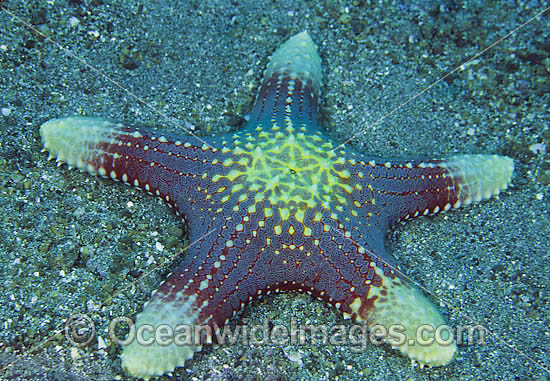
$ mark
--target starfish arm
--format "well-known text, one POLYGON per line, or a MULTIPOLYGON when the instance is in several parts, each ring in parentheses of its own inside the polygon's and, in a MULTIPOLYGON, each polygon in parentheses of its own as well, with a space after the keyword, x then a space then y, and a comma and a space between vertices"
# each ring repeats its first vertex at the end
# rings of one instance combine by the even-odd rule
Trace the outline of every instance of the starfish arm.
POLYGON ((422 215, 430 215, 489 199, 507 188, 511 181, 514 167, 513 160, 507 157, 495 155, 458 155, 442 160, 434 160, 425 162, 413 161, 369 162, 371 169, 368 176, 361 180, 363 184, 361 197, 369 200, 368 210, 374 215, 379 210, 384 210, 384 215, 377 216, 381 221, 381 228, 385 229, 397 222, 422 215))
POLYGON ((374 261, 384 255, 384 250, 375 252, 369 250, 365 257, 372 260, 371 265, 373 272, 365 282, 370 286, 365 290, 357 289, 344 307, 349 311, 344 310, 344 317, 352 317, 358 322, 365 322, 370 330, 370 335, 400 351, 412 360, 418 362, 421 366, 426 365, 433 367, 447 365, 454 359, 457 349, 454 335, 435 305, 426 298, 419 289, 398 275, 396 266, 389 269, 385 266, 372 265, 374 261))
MULTIPOLYGON (((151 300, 145 304, 144 310, 137 315, 135 324, 128 336, 121 355, 122 367, 128 374, 134 377, 147 379, 172 371, 179 366, 183 366, 186 360, 192 358, 195 352, 200 351, 202 347, 201 339, 196 339, 195 331, 200 335, 200 328, 202 324, 198 317, 197 296, 185 294, 179 287, 176 292, 169 292, 165 293, 160 289, 154 293, 151 300), (159 333, 165 335, 160 338, 159 333)), ((177 284, 180 280, 180 273, 174 273, 162 284, 169 287, 173 284, 177 284)))
MULTIPOLYGON (((216 168, 212 156, 218 151, 205 142, 199 146, 187 142, 185 138, 157 132, 142 128, 129 128, 120 124, 97 118, 81 117, 66 117, 48 121, 41 126, 40 131, 45 149, 49 152, 50 158, 56 158, 59 163, 66 163, 71 167, 76 167, 91 174, 120 181, 135 186, 161 198, 185 218, 197 219, 200 214, 211 209, 216 195, 214 190, 208 188, 208 177, 213 173, 223 173, 225 167, 216 168)), ((216 156, 223 161, 223 154, 216 156)))
POLYGON ((267 130, 293 126, 295 128, 306 127, 312 130, 317 129, 317 117, 318 99, 321 83, 322 72, 321 67, 321 61, 314 43, 308 33, 304 31, 292 37, 275 51, 265 71, 263 80, 247 126, 250 130, 259 129, 267 130))
POLYGON ((196 352, 201 350, 204 344, 211 344, 217 328, 219 319, 228 319, 232 314, 227 314, 227 310, 231 311, 229 302, 218 307, 219 300, 212 300, 212 295, 217 296, 222 294, 214 291, 221 286, 220 276, 222 271, 216 258, 207 247, 213 245, 212 250, 216 250, 222 240, 218 230, 216 233, 202 238, 190 251, 183 262, 175 269, 152 295, 151 300, 146 303, 142 312, 137 315, 135 323, 135 335, 131 335, 126 339, 129 343, 125 344, 121 356, 123 369, 130 375, 146 379, 164 374, 184 365, 186 360, 191 359, 196 352), (164 340, 156 335, 167 328, 164 340), (150 337, 145 337, 139 332, 146 332, 150 337))
POLYGON ((137 316, 135 324, 136 332, 150 331, 155 339, 148 343, 138 336, 124 347, 121 357, 123 367, 128 374, 136 377, 147 378, 164 374, 184 365, 186 360, 191 359, 195 353, 201 350, 203 345, 214 342, 225 343, 220 337, 225 337, 222 328, 229 319, 246 305, 255 294, 256 289, 246 277, 250 258, 244 257, 240 249, 230 250, 224 241, 224 234, 220 230, 217 234, 209 235, 196 247, 192 248, 185 259, 152 295, 151 299, 137 316), (163 329, 168 326, 169 333, 163 342, 153 335, 163 329))

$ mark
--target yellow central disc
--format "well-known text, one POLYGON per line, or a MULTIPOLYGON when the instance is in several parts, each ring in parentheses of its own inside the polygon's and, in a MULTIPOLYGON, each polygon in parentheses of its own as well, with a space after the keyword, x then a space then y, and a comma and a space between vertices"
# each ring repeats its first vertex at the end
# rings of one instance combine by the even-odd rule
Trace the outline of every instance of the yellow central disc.
POLYGON ((255 136, 249 133, 241 134, 241 139, 237 139, 232 158, 223 164, 233 168, 224 176, 219 176, 216 180, 226 176, 232 183, 231 193, 241 191, 245 182, 250 192, 256 192, 255 198, 256 202, 269 199, 272 205, 276 205, 284 221, 292 215, 301 221, 304 209, 313 208, 320 203, 324 208, 339 210, 338 206, 346 202, 343 192, 351 193, 352 187, 347 183, 351 173, 342 165, 346 162, 333 151, 333 146, 317 134, 307 134, 303 132, 297 132, 290 126, 283 131, 276 126, 268 132, 261 132, 255 136))

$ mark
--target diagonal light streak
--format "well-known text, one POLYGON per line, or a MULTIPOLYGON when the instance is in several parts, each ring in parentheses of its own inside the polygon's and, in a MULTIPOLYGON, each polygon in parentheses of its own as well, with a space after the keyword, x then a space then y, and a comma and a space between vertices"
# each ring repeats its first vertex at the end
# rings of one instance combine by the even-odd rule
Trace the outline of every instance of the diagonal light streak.
POLYGON ((541 16, 550 9, 550 7, 548 7, 541 11, 522 24, 511 31, 471 58, 459 65, 449 72, 428 86, 394 108, 372 123, 363 128, 358 132, 354 134, 348 139, 331 150, 333 152, 344 146, 359 135, 377 125, 420 96, 425 93, 457 71, 463 66, 468 64, 478 58, 491 49, 536 19, 541 16))
POLYGON ((192 132, 190 128, 177 122, 167 114, 131 91, 120 83, 109 76, 104 72, 91 64, 86 60, 79 56, 50 37, 45 35, 41 31, 22 19, 6 8, 0 5, 0 9, 7 13, 30 30, 39 35, 46 41, 50 42, 72 58, 76 60, 85 67, 89 69, 101 77, 105 80, 123 91, 128 95, 139 103, 147 107, 157 114, 161 116, 168 121, 195 138, 203 144, 210 148, 214 148, 203 139, 192 132))

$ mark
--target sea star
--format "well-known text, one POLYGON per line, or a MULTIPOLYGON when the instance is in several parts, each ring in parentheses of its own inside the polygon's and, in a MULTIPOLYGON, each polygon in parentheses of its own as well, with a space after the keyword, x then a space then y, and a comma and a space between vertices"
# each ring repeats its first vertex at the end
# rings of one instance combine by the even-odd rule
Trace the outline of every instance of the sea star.
POLYGON ((190 230, 191 247, 183 261, 161 285, 137 317, 136 328, 171 327, 207 326, 213 329, 194 338, 194 343, 158 342, 146 346, 135 341, 124 347, 122 355, 123 368, 131 375, 146 378, 172 371, 182 365, 233 316, 252 300, 273 292, 305 292, 332 304, 348 317, 372 327, 402 327, 405 341, 397 344, 388 337, 383 338, 414 361, 432 366, 441 366, 453 361, 457 346, 449 333, 446 344, 435 340, 426 345, 414 344, 418 328, 427 324, 435 329, 446 323, 434 305, 402 275, 385 250, 385 234, 392 225, 412 217, 433 214, 487 199, 509 186, 514 166, 510 158, 493 155, 458 155, 443 160, 421 161, 392 161, 369 157, 332 143, 317 126, 317 107, 321 77, 321 61, 315 45, 306 31, 285 42, 271 57, 249 121, 243 131, 201 141, 140 128, 133 128, 96 118, 68 117, 47 121, 40 129, 45 148, 60 162, 141 188, 164 199, 184 220, 190 230))

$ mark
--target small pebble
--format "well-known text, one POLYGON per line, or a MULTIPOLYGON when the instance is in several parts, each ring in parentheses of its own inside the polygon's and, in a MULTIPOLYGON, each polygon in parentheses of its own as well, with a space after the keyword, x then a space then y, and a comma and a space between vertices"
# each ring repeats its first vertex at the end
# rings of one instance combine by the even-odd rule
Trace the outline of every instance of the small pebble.
POLYGON ((107 346, 104 340, 100 335, 98 338, 98 348, 99 350, 107 348, 107 346))
POLYGON ((544 154, 546 151, 546 144, 540 143, 536 143, 531 145, 530 144, 529 149, 530 151, 536 154, 541 153, 539 154, 544 154))
POLYGON ((69 24, 72 28, 73 27, 77 26, 80 22, 78 18, 74 16, 73 16, 69 18, 69 24))
POLYGON ((82 356, 79 352, 78 348, 75 347, 71 347, 70 354, 72 360, 78 360, 82 358, 82 356))

